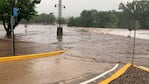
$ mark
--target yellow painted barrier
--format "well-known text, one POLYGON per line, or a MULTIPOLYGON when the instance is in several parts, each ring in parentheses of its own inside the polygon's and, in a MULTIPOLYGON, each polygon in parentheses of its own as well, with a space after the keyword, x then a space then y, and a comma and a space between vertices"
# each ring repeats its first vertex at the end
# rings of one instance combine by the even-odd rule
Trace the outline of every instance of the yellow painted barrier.
POLYGON ((149 70, 144 68, 141 66, 134 65, 134 67, 138 68, 144 71, 149 72, 149 70))
POLYGON ((132 64, 129 63, 127 64, 120 69, 110 77, 100 82, 99 84, 106 84, 110 83, 110 82, 124 74, 125 72, 132 64))
POLYGON ((19 60, 27 59, 36 58, 42 57, 51 56, 58 55, 63 53, 67 51, 66 50, 63 50, 59 51, 46 53, 36 54, 26 55, 14 56, 0 57, 0 62, 5 61, 19 60))

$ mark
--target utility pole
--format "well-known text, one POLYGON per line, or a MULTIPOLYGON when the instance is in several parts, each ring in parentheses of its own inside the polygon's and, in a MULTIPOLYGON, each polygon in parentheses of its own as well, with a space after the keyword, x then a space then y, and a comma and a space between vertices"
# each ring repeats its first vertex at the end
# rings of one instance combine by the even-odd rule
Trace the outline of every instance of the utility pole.
MULTIPOLYGON (((62 20, 62 7, 65 8, 64 4, 63 6, 62 4, 62 0, 59 0, 58 5, 58 21, 57 34, 57 39, 60 41, 62 41, 63 37, 63 33, 62 20)), ((57 6, 56 4, 55 7, 57 6)))
POLYGON ((15 44, 14 31, 14 12, 16 11, 14 7, 15 7, 16 0, 12 0, 12 5, 11 14, 12 12, 11 17, 11 40, 12 50, 11 55, 14 56, 15 56, 15 44))
MULTIPOLYGON (((14 56, 16 55, 15 48, 15 42, 14 29, 14 25, 15 21, 14 23, 15 19, 16 18, 13 18, 18 16, 17 9, 15 6, 16 3, 17 5, 18 0, 10 0, 12 1, 11 10, 11 22, 10 20, 11 24, 11 44, 12 46, 11 55, 14 56)), ((33 0, 34 3, 40 3, 41 0, 33 0)))
POLYGON ((136 29, 134 29, 134 33, 133 46, 133 52, 132 61, 132 65, 134 65, 135 52, 136 44, 136 29))
MULTIPOLYGON (((133 28, 134 32, 133 45, 133 51, 132 62, 132 66, 134 66, 135 53, 136 47, 136 35, 137 27, 136 23, 137 25, 137 21, 134 15, 133 16, 133 24, 134 30, 133 28)), ((133 2, 137 1, 138 0, 133 0, 133 2)), ((135 9, 136 11, 136 7, 134 7, 135 9)))
POLYGON ((135 54, 136 48, 136 41, 137 29, 140 27, 136 24, 138 24, 136 19, 135 21, 134 19, 133 25, 134 23, 134 32, 133 45, 133 52, 132 61, 132 65, 134 65, 135 54))
POLYGON ((59 19, 58 24, 58 28, 62 28, 61 24, 62 14, 62 0, 59 0, 58 9, 58 21, 59 19))

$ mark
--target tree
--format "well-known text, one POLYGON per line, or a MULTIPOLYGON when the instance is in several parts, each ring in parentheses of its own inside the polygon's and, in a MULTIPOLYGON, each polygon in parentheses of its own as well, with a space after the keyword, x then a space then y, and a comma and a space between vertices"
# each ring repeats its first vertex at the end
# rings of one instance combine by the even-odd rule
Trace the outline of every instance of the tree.
POLYGON ((69 17, 68 26, 72 26, 87 27, 103 27, 101 28, 110 27, 116 27, 118 22, 118 17, 116 15, 115 11, 104 11, 90 10, 84 10, 84 12, 83 10, 80 16, 81 17, 75 17, 77 18, 72 17, 70 19, 69 17))
MULTIPOLYGON (((39 4, 40 2, 40 1, 38 2, 34 0, 17 0, 17 4, 16 2, 15 6, 17 9, 18 15, 19 16, 15 17, 14 26, 13 24, 13 29, 15 29, 15 28, 19 23, 21 20, 22 19, 24 19, 28 21, 37 13, 35 10, 35 4, 39 4)), ((0 18, 2 19, 4 28, 7 34, 7 35, 11 35, 11 30, 12 32, 11 27, 11 21, 10 23, 12 13, 11 11, 13 6, 12 5, 12 4, 14 0, 0 0, 0 18)))
POLYGON ((68 20, 68 26, 75 26, 75 18, 74 17, 70 17, 68 20))
POLYGON ((96 10, 84 10, 83 12, 82 10, 81 16, 80 16, 82 21, 82 25, 85 27, 91 27, 95 25, 94 23, 96 22, 96 17, 98 13, 98 11, 96 10))
POLYGON ((58 17, 56 22, 62 24, 66 24, 67 23, 65 18, 61 17, 60 20, 58 17))
POLYGON ((56 23, 56 19, 55 15, 52 14, 54 13, 50 13, 49 16, 49 23, 51 24, 55 24, 56 23))
POLYGON ((141 24, 141 28, 148 28, 149 26, 149 1, 147 0, 145 0, 137 1, 136 0, 132 2, 127 2, 127 4, 126 5, 122 3, 120 3, 119 8, 120 9, 122 10, 124 15, 127 19, 129 25, 129 29, 134 28, 136 24, 136 22, 140 23, 141 24))
POLYGON ((118 19, 114 11, 100 11, 99 13, 98 11, 97 18, 96 27, 106 28, 107 27, 116 27, 117 25, 118 19))
MULTIPOLYGON (((33 23, 38 24, 50 24, 54 25, 56 22, 55 14, 54 16, 53 13, 47 14, 43 13, 41 14, 35 15, 34 17, 30 19, 29 23, 33 24, 31 23, 35 24, 33 23)), ((22 23, 26 23, 26 20, 23 19, 21 22, 22 23)))

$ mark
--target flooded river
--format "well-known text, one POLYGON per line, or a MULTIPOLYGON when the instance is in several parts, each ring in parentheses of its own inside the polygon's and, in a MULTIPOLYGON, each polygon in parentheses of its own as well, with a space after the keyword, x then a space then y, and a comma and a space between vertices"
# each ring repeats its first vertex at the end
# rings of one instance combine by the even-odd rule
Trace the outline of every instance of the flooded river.
MULTIPOLYGON (((63 41, 58 41, 56 37, 56 26, 46 25, 28 25, 27 31, 24 27, 24 25, 19 25, 15 30, 15 34, 16 54, 19 55, 29 54, 42 53, 59 50, 67 50, 69 51, 59 57, 47 58, 37 59, 25 61, 16 62, 1 63, 0 66, 0 72, 2 72, 9 67, 11 67, 11 71, 10 72, 8 71, 9 75, 15 73, 15 70, 24 70, 24 72, 20 72, 17 74, 21 77, 23 73, 23 78, 20 78, 22 81, 18 82, 16 77, 13 76, 15 75, 10 75, 8 78, 6 74, 0 73, 0 75, 3 75, 2 79, 0 79, 0 82, 2 82, 6 84, 10 84, 11 82, 11 77, 14 78, 16 84, 28 80, 27 77, 33 77, 28 81, 32 81, 32 84, 37 84, 37 82, 41 82, 42 83, 46 81, 53 82, 57 82, 57 81, 69 79, 69 80, 76 79, 77 79, 84 74, 86 75, 89 73, 95 74, 100 73, 106 70, 111 68, 114 64, 118 63, 123 64, 127 63, 131 63, 132 53, 133 37, 129 37, 127 36, 131 33, 126 29, 112 29, 90 28, 86 28, 68 27, 64 26, 64 32, 63 41), (53 80, 45 80, 46 77, 47 79, 47 74, 48 73, 49 73, 48 78, 53 80), (58 78, 57 79, 53 78, 53 75, 58 78), (9 81, 3 81, 3 79, 7 79, 9 81), (44 68, 39 68, 42 66, 44 68), (47 72, 47 69, 50 70, 47 72), (39 81, 34 81, 34 80, 38 80, 39 81), (15 66, 13 65, 17 65, 17 67, 15 66), (25 75, 24 73, 28 73, 25 75), (40 73, 37 72, 40 71, 40 73), (49 66, 46 65, 48 64, 49 66), (54 71, 57 70, 59 71, 54 71), (64 76, 67 75, 66 77, 64 76), (42 79, 44 80, 39 80, 42 79)), ((146 67, 149 67, 149 34, 149 30, 138 30, 137 33, 136 49, 135 56, 135 64, 142 65, 146 67)), ((0 29, 0 56, 10 56, 11 54, 11 39, 10 39, 5 36, 5 32, 1 24, 0 29)), ((131 36, 133 36, 133 32, 132 31, 131 36)), ((25 84, 29 83, 31 82, 25 82, 27 83, 25 84)))
MULTIPOLYGON (((69 54, 70 56, 74 56, 92 59, 98 61, 105 61, 110 60, 110 62, 119 62, 131 60, 132 49, 133 39, 131 38, 127 38, 130 33, 127 29, 112 29, 90 28, 86 28, 68 27, 64 26, 64 32, 63 41, 59 42, 56 38, 56 26, 44 25, 28 25, 27 31, 26 29, 25 31, 24 25, 19 25, 15 30, 16 47, 16 51, 17 55, 28 54, 38 53, 42 53, 52 51, 65 49, 70 50, 69 54), (128 59, 124 60, 123 61, 123 57, 128 59), (114 60, 117 59, 116 61, 114 60)), ((149 30, 138 30, 137 33, 137 41, 136 45, 137 45, 136 49, 136 53, 139 57, 143 56, 148 58, 149 52, 149 37, 149 30)), ((1 41, 0 50, 0 55, 3 56, 9 56, 11 53, 11 39, 6 38, 4 29, 0 28, 0 37, 1 41)), ((131 36, 133 36, 133 32, 132 31, 131 36)), ((140 59, 145 59, 143 58, 142 58, 140 59)))
MULTIPOLYGON (((16 47, 16 51, 17 55, 27 54, 42 53, 52 51, 65 49, 70 50, 69 55, 72 56, 82 57, 94 59, 99 60, 95 58, 100 58, 100 62, 101 60, 104 61, 110 60, 110 62, 113 62, 111 58, 112 57, 115 63, 115 59, 117 59, 116 63, 117 62, 119 62, 123 61, 123 57, 127 58, 127 60, 130 60, 132 52, 132 48, 133 40, 132 38, 127 38, 130 33, 127 29, 112 29, 90 28, 86 28, 68 27, 64 26, 64 32, 63 41, 59 42, 56 38, 56 26, 44 25, 28 25, 27 31, 26 29, 25 31, 24 25, 19 25, 15 30, 16 47)), ((149 44, 148 40, 149 34, 149 30, 141 30, 137 31, 137 37, 138 39, 136 44, 137 44, 136 54, 138 54, 138 56, 144 56, 148 57, 149 49, 149 44)), ((0 50, 1 56, 9 56, 11 53, 11 39, 6 38, 4 29, 0 28, 0 37, 1 41, 0 50)), ((131 36, 133 36, 133 32, 132 31, 131 36)))

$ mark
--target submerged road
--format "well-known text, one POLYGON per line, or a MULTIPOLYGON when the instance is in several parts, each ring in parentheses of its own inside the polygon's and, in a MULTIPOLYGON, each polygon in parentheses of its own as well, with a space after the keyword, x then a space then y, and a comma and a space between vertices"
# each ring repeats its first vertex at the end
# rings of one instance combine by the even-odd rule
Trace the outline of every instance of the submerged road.
POLYGON ((64 55, 66 56, 62 56, 62 55, 60 56, 48 57, 25 60, 12 61, 6 62, 0 62, 0 84, 49 84, 66 83, 70 83, 70 82, 82 79, 82 80, 88 78, 88 76, 93 76, 100 73, 104 72, 104 70, 106 70, 110 69, 114 65, 107 63, 99 63, 91 62, 91 60, 87 60, 71 57, 64 55))
MULTIPOLYGON (((110 69, 117 63, 124 64, 130 62, 131 64, 132 48, 132 39, 127 37, 127 34, 129 34, 128 30, 106 29, 86 28, 64 27, 64 36, 62 42, 57 41, 56 36, 56 27, 47 25, 29 25, 27 31, 25 31, 24 27, 25 26, 21 25, 16 28, 15 32, 16 38, 16 51, 17 55, 32 54, 39 53, 43 53, 65 49, 70 51, 59 56, 51 57, 39 58, 26 60, 22 60, 5 62, 0 62, 0 84, 27 84, 35 84, 64 83, 77 84, 84 81, 96 76, 101 73, 110 69)), ((144 35, 148 35, 149 32, 141 30, 138 35, 142 38, 137 38, 137 43, 135 60, 135 64, 144 66, 149 68, 149 39, 143 39, 144 35)), ((11 50, 10 39, 5 37, 5 32, 0 28, 0 56, 8 56, 11 54, 10 51, 11 50)))

